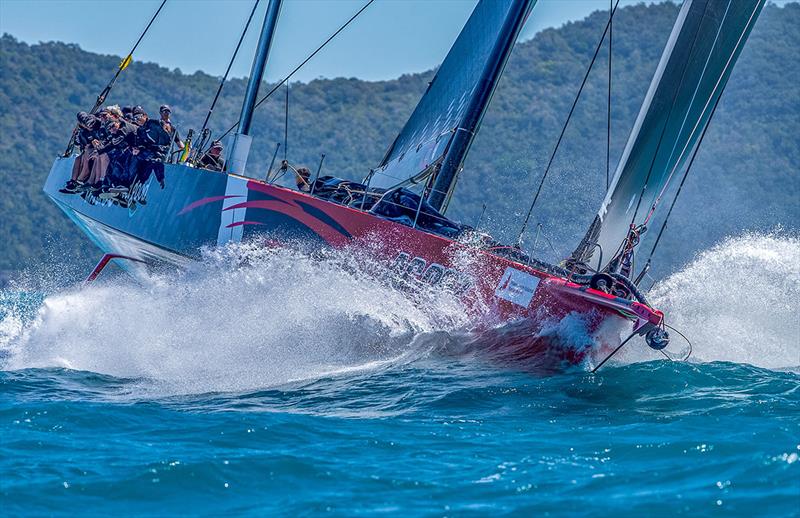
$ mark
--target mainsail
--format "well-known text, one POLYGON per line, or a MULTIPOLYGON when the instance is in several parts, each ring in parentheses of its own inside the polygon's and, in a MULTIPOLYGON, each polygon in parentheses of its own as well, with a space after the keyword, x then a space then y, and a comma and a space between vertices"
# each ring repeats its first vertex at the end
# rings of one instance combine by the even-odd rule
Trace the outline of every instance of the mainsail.
POLYGON ((643 224, 657 205, 672 178, 685 166, 709 120, 747 38, 764 4, 764 0, 685 0, 672 31, 603 203, 585 238, 573 255, 574 259, 587 262, 592 268, 603 269, 614 258, 627 238, 631 227, 643 224), (598 244, 602 254, 592 254, 598 244))
POLYGON ((370 178, 370 186, 387 189, 416 182, 435 173, 435 182, 427 200, 437 209, 441 209, 452 188, 459 170, 503 70, 521 28, 536 0, 481 0, 476 7, 411 116, 370 178))

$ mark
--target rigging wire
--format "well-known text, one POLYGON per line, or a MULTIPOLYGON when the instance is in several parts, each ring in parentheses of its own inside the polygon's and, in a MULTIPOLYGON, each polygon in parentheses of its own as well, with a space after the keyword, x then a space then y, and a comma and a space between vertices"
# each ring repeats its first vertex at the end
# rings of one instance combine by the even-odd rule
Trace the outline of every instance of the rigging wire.
MULTIPOLYGON (((224 74, 221 80, 213 100, 211 104, 199 134, 203 135, 208 125, 211 116, 222 91, 241 46, 259 4, 261 0, 255 0, 254 4, 231 58, 224 74)), ((201 141, 198 146, 198 154, 205 143, 205 142, 201 141)))
POLYGON ((578 91, 556 143, 542 177, 517 239, 517 243, 520 244, 523 236, 528 224, 534 208, 539 198, 545 181, 564 136, 566 130, 576 107, 589 76, 609 29, 615 13, 619 4, 619 0, 617 0, 609 17, 609 18, 591 61, 582 81, 578 91))
POLYGON ((609 41, 608 48, 609 52, 608 59, 608 84, 607 115, 607 138, 606 161, 606 190, 608 190, 610 183, 610 158, 611 136, 611 118, 612 84, 612 54, 613 32, 613 21, 612 17, 613 11, 613 0, 609 0, 609 41))
MULTIPOLYGON (((368 0, 365 4, 307 57, 265 95, 254 105, 254 110, 258 107, 265 101, 307 63, 348 26, 352 22, 376 0, 368 0)), ((219 138, 222 139, 232 131, 238 127, 240 120, 233 125, 219 138)))
POLYGON ((133 54, 160 13, 167 1, 168 0, 162 0, 162 2, 139 37, 126 57, 120 65, 113 78, 101 93, 96 102, 95 105, 90 113, 94 113, 105 100, 120 74, 127 66, 131 62, 133 54))
MULTIPOLYGON (((93 107, 89 113, 92 114, 96 113, 98 109, 105 101, 108 95, 112 89, 122 71, 124 71, 132 61, 133 54, 147 33, 165 5, 168 0, 162 0, 162 2, 137 40, 130 51, 119 65, 113 77, 98 96, 93 107)), ((76 124, 69 142, 63 156, 68 157, 72 152, 73 147, 78 128, 76 124)))
POLYGON ((288 137, 289 115, 289 103, 290 87, 289 82, 286 82, 285 105, 285 113, 284 136, 284 146, 283 150, 284 156, 284 161, 288 160, 287 159, 288 147, 288 137))
POLYGON ((723 86, 713 106, 707 123, 704 128, 692 153, 690 160, 683 175, 680 183, 654 243, 647 260, 643 268, 642 272, 646 273, 650 266, 651 262, 674 208, 683 188, 696 157, 703 140, 710 125, 710 122, 713 117, 721 99, 726 85, 723 86))
MULTIPOLYGON (((645 193, 648 187, 655 165, 660 150, 669 125, 667 123, 671 118, 676 105, 678 94, 685 79, 687 71, 689 67, 689 61, 685 60, 679 81, 668 110, 666 119, 661 131, 646 178, 639 195, 634 213, 629 226, 631 230, 623 241, 624 244, 622 253, 625 254, 634 247, 632 236, 634 232, 636 219, 645 193)), ((697 26, 688 55, 691 56, 697 42, 703 20, 706 16, 708 5, 707 3, 704 8, 703 14, 697 26)), ((639 234, 641 230, 634 233, 639 234)))
POLYGON ((637 336, 638 332, 632 332, 626 339, 622 341, 618 347, 607 356, 595 367, 589 372, 594 373, 601 367, 617 353, 625 345, 635 336, 637 336))

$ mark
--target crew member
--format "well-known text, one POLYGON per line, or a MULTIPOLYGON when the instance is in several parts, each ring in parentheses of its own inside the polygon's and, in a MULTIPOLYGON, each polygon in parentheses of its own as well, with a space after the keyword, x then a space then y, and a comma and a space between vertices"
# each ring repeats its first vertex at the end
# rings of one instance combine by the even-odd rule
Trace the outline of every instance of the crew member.
POLYGON ((224 168, 224 161, 220 156, 223 149, 222 143, 218 140, 214 140, 211 144, 211 146, 207 152, 203 154, 198 163, 199 167, 214 171, 222 171, 224 168))
POLYGON ((108 174, 103 177, 97 176, 92 184, 98 184, 102 181, 106 190, 113 191, 125 191, 131 180, 128 167, 136 144, 137 127, 121 118, 117 119, 112 118, 106 122, 105 127, 109 137, 103 142, 97 141, 97 151, 107 156, 109 161, 108 174))
POLYGON ((153 172, 156 178, 162 188, 164 188, 164 166, 163 162, 166 157, 170 143, 171 137, 163 128, 160 121, 150 119, 141 107, 135 107, 133 112, 135 121, 140 126, 136 131, 136 147, 132 152, 133 156, 129 164, 130 177, 141 183, 145 183, 153 172))
POLYGON ((125 106, 121 108, 121 111, 123 115, 123 119, 130 123, 133 123, 133 107, 131 106, 125 106))
POLYGON ((67 194, 76 193, 88 178, 90 174, 97 157, 97 152, 91 143, 97 137, 100 126, 100 120, 93 115, 82 111, 77 114, 77 131, 74 140, 80 151, 79 155, 75 160, 72 173, 71 178, 59 192, 67 194))
POLYGON ((141 122, 146 119, 146 113, 141 105, 137 105, 132 108, 131 113, 131 121, 138 126, 141 126, 141 122), (142 118, 143 114, 145 117, 144 119, 142 118))
POLYGON ((160 106, 160 120, 162 127, 168 134, 172 135, 173 140, 178 150, 184 150, 184 144, 180 137, 176 126, 172 122, 170 118, 171 114, 171 107, 165 104, 160 106))
POLYGON ((292 168, 295 174, 295 179, 298 190, 302 192, 310 192, 311 190, 310 170, 305 167, 301 167, 297 169, 292 168))

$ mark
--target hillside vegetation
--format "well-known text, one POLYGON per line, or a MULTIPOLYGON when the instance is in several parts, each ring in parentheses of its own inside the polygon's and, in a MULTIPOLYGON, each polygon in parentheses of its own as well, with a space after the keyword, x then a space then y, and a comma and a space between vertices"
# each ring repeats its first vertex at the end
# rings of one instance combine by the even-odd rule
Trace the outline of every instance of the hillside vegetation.
MULTIPOLYGON (((790 233, 800 226, 798 167, 800 163, 800 4, 766 6, 736 67, 659 250, 657 275, 667 272, 726 235, 747 230, 768 231, 779 226, 790 233)), ((0 178, 3 186, 0 198, 0 269, 20 269, 55 253, 72 262, 93 259, 98 255, 83 236, 40 191, 54 157, 65 147, 77 110, 88 110, 120 61, 120 57, 88 53, 73 45, 53 42, 27 45, 6 34, 0 38, 0 178)), ((449 215, 473 225, 487 205, 481 226, 506 239, 514 239, 608 16, 599 11, 581 21, 539 33, 531 40, 517 45, 465 165, 449 215)), ((321 153, 326 153, 325 173, 361 179, 374 166, 407 118, 433 74, 433 70, 388 81, 370 82, 350 78, 324 79, 291 84, 288 154, 290 161, 315 168, 321 153)), ((548 240, 540 239, 536 255, 555 261, 572 248, 592 218, 606 189, 606 53, 602 51, 544 188, 541 202, 534 212, 526 243, 531 246, 538 222, 548 240)), ((676 4, 635 5, 620 10, 614 26, 612 167, 620 154, 677 13, 676 4)), ((134 62, 123 74, 108 102, 141 105, 154 114, 162 103, 170 104, 182 133, 201 125, 219 79, 202 73, 188 75, 153 64, 134 62)), ((277 95, 257 111, 249 175, 263 175, 277 141, 283 141, 283 95, 277 95)), ((243 79, 228 83, 211 123, 217 134, 235 122, 244 90, 243 79)))

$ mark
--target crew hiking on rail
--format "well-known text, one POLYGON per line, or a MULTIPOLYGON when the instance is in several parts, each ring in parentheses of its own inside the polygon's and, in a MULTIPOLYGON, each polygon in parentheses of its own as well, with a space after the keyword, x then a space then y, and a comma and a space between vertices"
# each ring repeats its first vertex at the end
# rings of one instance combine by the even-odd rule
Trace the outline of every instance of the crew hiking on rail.
MULTIPOLYGON (((164 188, 164 162, 168 160, 170 152, 179 153, 186 147, 171 119, 171 108, 167 105, 161 105, 158 118, 150 118, 142 106, 125 106, 111 105, 100 110, 95 114, 80 111, 77 115, 77 127, 74 141, 80 152, 75 161, 70 179, 59 192, 66 194, 92 194, 101 199, 118 199, 142 186, 154 175, 160 186, 164 188)), ((220 156, 222 145, 215 141, 212 149, 197 162, 199 167, 220 171, 224 164, 220 156)))

